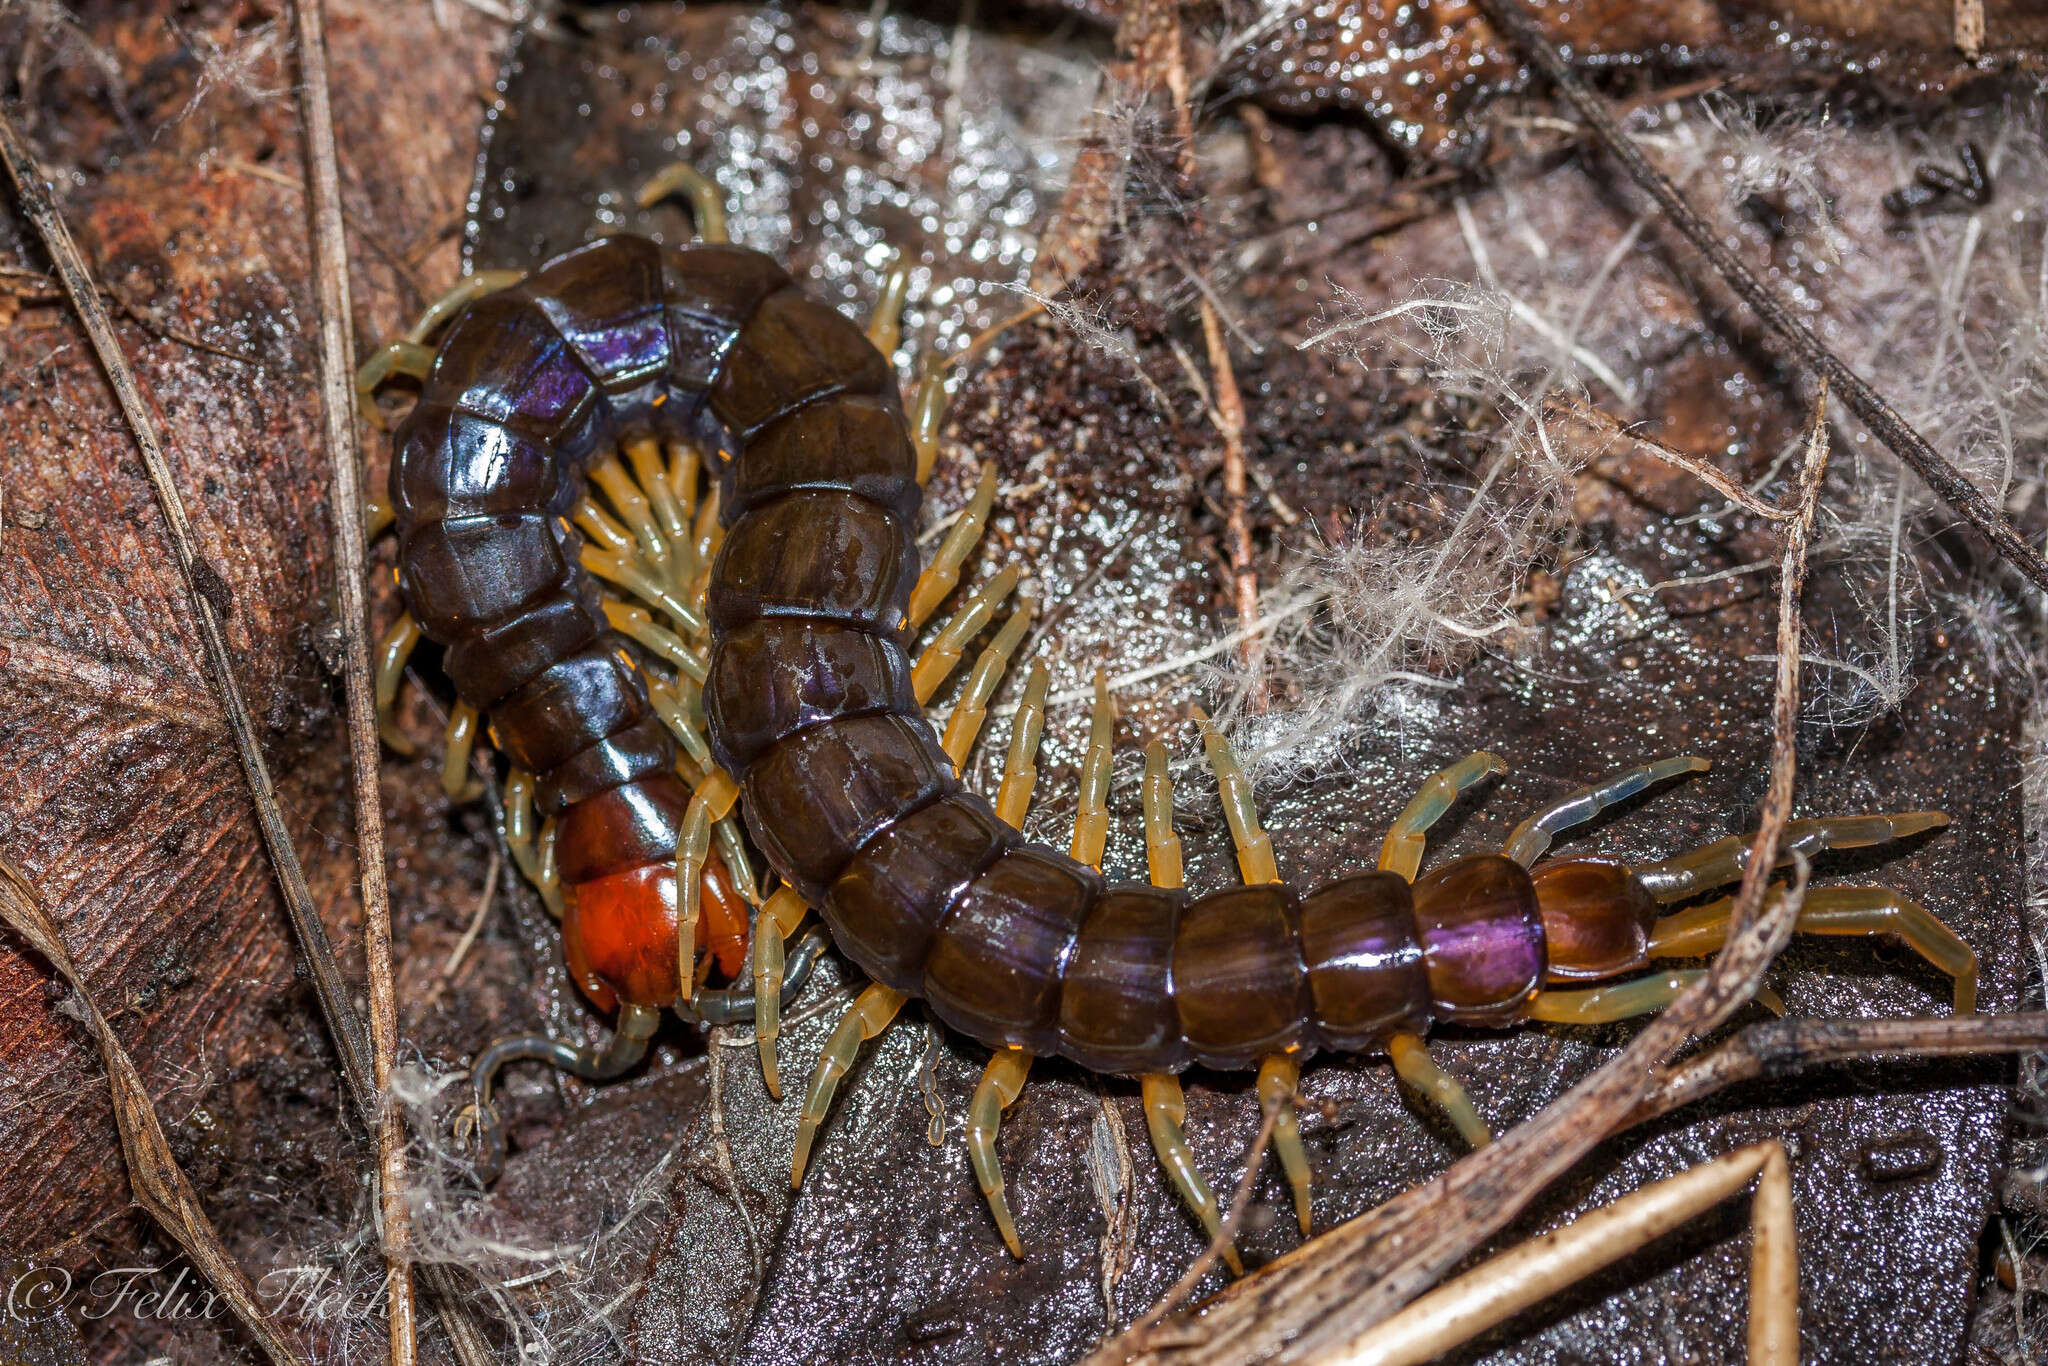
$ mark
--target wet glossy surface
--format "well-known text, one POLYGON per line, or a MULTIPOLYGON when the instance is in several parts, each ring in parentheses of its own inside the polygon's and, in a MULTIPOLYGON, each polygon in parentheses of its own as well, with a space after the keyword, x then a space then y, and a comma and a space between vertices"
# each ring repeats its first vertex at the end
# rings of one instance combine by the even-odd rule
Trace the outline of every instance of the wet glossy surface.
POLYGON ((1505 1024, 1515 1019, 1543 979, 1545 961, 1543 925, 1528 872, 1500 855, 1477 855, 1425 872, 1413 886, 1414 911, 1434 1013, 1442 1019, 1464 1023, 1505 1024))

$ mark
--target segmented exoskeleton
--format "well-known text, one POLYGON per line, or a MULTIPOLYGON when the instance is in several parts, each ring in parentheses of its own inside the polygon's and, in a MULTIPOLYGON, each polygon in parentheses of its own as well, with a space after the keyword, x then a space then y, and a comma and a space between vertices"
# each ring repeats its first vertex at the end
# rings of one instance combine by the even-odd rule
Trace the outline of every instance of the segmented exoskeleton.
MULTIPOLYGON (((782 941, 814 907, 840 951, 874 980, 837 1030, 807 1094, 793 1180, 854 1051, 915 996, 951 1027, 996 1050, 970 1119, 975 1164, 1006 1241, 1018 1248, 993 1158, 993 1129, 1035 1055, 1056 1054, 1094 1071, 1143 1077, 1154 1139, 1183 1193, 1214 1229, 1217 1205, 1187 1155, 1176 1074, 1190 1066, 1261 1069, 1261 1093, 1291 1094, 1301 1061, 1320 1049, 1389 1051, 1401 1076, 1434 1095, 1469 1139, 1486 1141, 1485 1123, 1420 1042, 1435 1023, 1613 1019, 1658 1008, 1689 978, 1673 972, 1590 991, 1545 990, 1712 951, 1726 933, 1726 902, 1660 917, 1661 907, 1739 876, 1743 846, 1732 838, 1659 865, 1540 858, 1556 832, 1655 782, 1706 766, 1692 757, 1651 763, 1563 800, 1519 826, 1502 853, 1467 857, 1420 876, 1423 833, 1455 796, 1503 767, 1483 752, 1431 779, 1390 833, 1379 867, 1307 890, 1280 881, 1243 796, 1231 808, 1248 885, 1199 895, 1181 889, 1160 749, 1146 791, 1153 884, 1110 884, 1101 876, 1101 782, 1083 809, 1099 819, 1071 855, 1025 839, 1010 781, 996 806, 961 785, 952 730, 943 747, 921 710, 934 682, 911 662, 912 631, 952 587, 951 571, 914 592, 923 470, 890 364, 856 325, 806 296, 767 255, 718 242, 678 247, 618 236, 565 255, 510 286, 467 300, 425 372, 419 402, 395 432, 391 482, 403 599, 423 633, 446 646, 446 670, 553 816, 565 951, 575 979, 601 1007, 621 1007, 619 1035, 606 1050, 577 1049, 537 1036, 495 1044, 476 1064, 486 1133, 491 1076, 510 1057, 541 1057, 591 1076, 615 1075, 640 1057, 664 1006, 701 1020, 772 1010, 777 978, 808 964, 816 947, 783 960, 782 941), (755 990, 707 991, 694 948, 713 919, 725 925, 724 975, 740 975, 730 896, 704 896, 713 827, 736 799, 755 845, 785 884, 755 921, 755 990), (657 505, 635 525, 663 576, 607 575, 713 642, 708 659, 598 596, 584 566, 603 568, 571 524, 592 461, 614 506, 657 505), (699 681, 710 753, 691 752, 692 709, 649 692, 615 626, 699 681), (685 446, 708 451, 724 538, 709 566, 654 552, 704 523, 685 446)), ((1975 965, 1969 949, 1922 909, 1883 889, 1827 889, 1809 894, 1799 925, 1811 933, 1898 933, 1956 978, 1957 1009, 1972 1008, 1975 965)), ((1798 822, 1786 855, 1891 839, 1943 823, 1937 812, 1798 822)), ((1280 1146, 1307 1229, 1307 1164, 1289 1123, 1280 1146)), ((1243 779, 1213 732, 1210 755, 1228 790, 1243 779)), ((992 615, 963 613, 949 661, 992 615)), ((1106 774, 1107 694, 1095 718, 1106 774)), ((743 850, 725 860, 751 893, 743 850)), ((772 1085, 773 1028, 761 1030, 772 1085)))

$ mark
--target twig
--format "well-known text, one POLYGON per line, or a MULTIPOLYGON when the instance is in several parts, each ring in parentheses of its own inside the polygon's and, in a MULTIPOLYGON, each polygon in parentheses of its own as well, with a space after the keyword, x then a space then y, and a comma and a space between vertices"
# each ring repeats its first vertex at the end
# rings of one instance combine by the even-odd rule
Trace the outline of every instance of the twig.
POLYGON ((293 7, 302 80, 300 101, 312 253, 312 281, 319 327, 319 377, 324 441, 331 469, 330 511, 352 771, 359 885, 361 889, 372 1077, 376 1089, 371 1107, 377 1146, 382 1240, 385 1264, 391 1366, 415 1366, 417 1348, 410 1252, 410 1210, 406 1200, 405 1130, 402 1108, 385 1101, 398 1035, 379 777, 379 750, 368 658, 365 541, 356 436, 348 262, 328 81, 323 0, 297 0, 293 7))
POLYGON ((1225 1289, 1195 1321, 1132 1329, 1103 1345, 1088 1360, 1098 1366, 1133 1361, 1194 1366, 1306 1358, 1383 1320, 1435 1283, 1452 1267, 1519 1214, 1536 1195, 1629 1120, 1653 1088, 1656 1069, 1691 1037, 1715 1027, 1754 995, 1797 918, 1798 896, 1764 899, 1790 808, 1795 767, 1801 586, 1828 445, 1824 413, 1817 411, 1795 504, 1801 515, 1782 525, 1780 615, 1769 787, 1737 897, 1729 940, 1707 974, 1643 1027, 1628 1046, 1536 1116, 1430 1182, 1342 1225, 1225 1289))
POLYGON ((1990 542, 1994 549, 2038 587, 2048 591, 2048 564, 1988 499, 1789 310, 1718 238, 1712 229, 1623 132, 1602 100, 1591 91, 1529 16, 1522 0, 1478 0, 1480 9, 1497 28, 1528 55, 1589 124, 1609 153, 1621 162, 1633 180, 1652 196, 1677 228, 1709 262, 1719 276, 1820 381, 1839 392, 1844 402, 1896 456, 1914 469, 1930 488, 1990 542))
POLYGON ((492 905, 503 861, 498 851, 493 848, 481 893, 471 919, 437 975, 436 980, 418 1006, 416 1019, 430 1009, 444 991, 479 936, 492 905))
POLYGON ((227 1252, 171 1150, 141 1076, 88 991, 85 980, 64 945, 57 926, 39 892, 10 862, 0 857, 0 919, 30 943, 72 987, 86 1023, 96 1040, 109 1077, 111 1103, 135 1200, 175 1240, 272 1361, 284 1366, 304 1366, 304 1357, 280 1334, 256 1298, 245 1276, 227 1252))
POLYGON ((1684 452, 1636 432, 1608 413, 1580 401, 1553 394, 1544 401, 1544 418, 1562 418, 1577 422, 1589 430, 1608 438, 1627 442, 1644 453, 1689 473, 1744 510, 1772 521, 1787 521, 1797 514, 1768 504, 1715 467, 1684 452))
POLYGON ((47 180, 6 113, 0 111, 0 153, 15 184, 23 212, 34 225, 99 358, 139 450, 196 616, 209 669, 251 792, 261 832, 278 877, 283 900, 359 1113, 374 1113, 368 1041, 315 908, 282 815, 226 645, 223 622, 233 608, 232 591, 224 577, 201 554, 148 407, 76 245, 55 206, 47 180))

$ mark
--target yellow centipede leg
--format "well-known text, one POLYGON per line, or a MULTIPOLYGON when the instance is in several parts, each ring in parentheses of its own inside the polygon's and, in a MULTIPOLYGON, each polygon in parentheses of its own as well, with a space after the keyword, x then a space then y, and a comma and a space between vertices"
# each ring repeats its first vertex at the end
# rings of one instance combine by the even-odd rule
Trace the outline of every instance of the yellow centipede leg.
POLYGON ((415 754, 418 748, 397 728, 394 711, 397 692, 408 659, 421 638, 420 628, 409 612, 401 615, 378 644, 374 684, 375 714, 380 737, 394 752, 407 756, 415 754))
POLYGON ((1217 780, 1220 798, 1232 837, 1243 879, 1247 885, 1261 885, 1280 881, 1270 839, 1260 826, 1250 781, 1232 747, 1221 733, 1205 719, 1199 719, 1206 756, 1217 780))
POLYGON ((470 778, 468 766, 480 726, 478 710, 466 702, 458 702, 450 714, 445 733, 446 740, 442 778, 442 787, 445 795, 455 802, 473 802, 482 792, 482 782, 470 778))
POLYGON ((739 794, 736 782, 721 769, 714 768, 696 788, 683 817, 677 850, 679 1004, 688 1002, 696 981, 696 934, 701 902, 701 875, 709 850, 712 824, 731 810, 739 794))
POLYGON ((1094 680, 1095 697, 1091 715, 1090 736, 1080 768, 1077 810, 1070 848, 1070 857, 1099 871, 1105 849, 1108 824, 1107 795, 1113 758, 1112 747, 1115 710, 1106 675, 1098 670, 1094 680))
POLYGON ((911 270, 902 260, 899 252, 892 254, 892 259, 867 327, 867 338, 884 357, 893 357, 901 342, 901 322, 911 280, 911 270))
POLYGON ((1222 1255, 1234 1274, 1243 1275, 1243 1264, 1233 1242, 1222 1239, 1221 1211, 1217 1199, 1198 1170, 1184 1133, 1185 1099, 1178 1077, 1161 1073, 1141 1076, 1141 1094, 1149 1132, 1154 1149, 1181 1198, 1197 1215, 1212 1241, 1220 1241, 1222 1255))
POLYGON ((752 955, 752 975, 755 992, 754 1029, 764 1082, 772 1099, 781 1099, 777 1052, 781 987, 787 939, 800 924, 809 908, 793 889, 785 886, 773 893, 757 912, 752 955))
POLYGON ((1013 827, 1021 829, 1033 797, 1037 774, 1035 759, 1042 738, 1050 674, 1043 662, 1034 662, 1027 677, 1024 693, 1013 721, 1013 729, 995 804, 998 817, 1013 827))
POLYGON ((949 619, 914 663, 912 671, 913 692, 920 703, 927 703, 959 663, 969 642, 984 629, 997 609, 1015 588, 1022 573, 1015 565, 1006 568, 973 593, 957 612, 949 619))
POLYGON ((1013 1104, 1020 1094, 1034 1056, 1029 1051, 1012 1047, 995 1051, 970 1101, 967 1123, 967 1140, 971 1165, 1005 1244, 1015 1257, 1022 1258, 1023 1251, 1005 1196, 1004 1180, 994 1145, 1003 1111, 1013 1104))
POLYGON ((688 163, 678 162, 663 168, 640 187, 634 198, 641 208, 648 208, 679 192, 686 197, 699 239, 708 243, 729 242, 727 205, 722 191, 716 183, 688 163))
POLYGON ((1428 829, 1447 811, 1460 795, 1488 777, 1506 771, 1506 764, 1492 753, 1476 752, 1425 780, 1384 837, 1377 864, 1382 871, 1393 871, 1409 882, 1414 881, 1420 869, 1428 829))
POLYGON ((950 713, 942 740, 942 747, 957 769, 964 769, 986 717, 987 704, 1005 674, 1012 656, 1034 617, 1037 605, 1031 598, 1023 597, 991 642, 978 657, 960 697, 950 713))
POLYGON ((862 1043, 877 1036, 893 1019, 907 999, 906 994, 872 983, 842 1016, 825 1046, 810 1080, 800 1117, 792 1164, 791 1188, 800 1188, 818 1127, 826 1116, 840 1080, 851 1067, 862 1043))
POLYGON ((506 778, 503 803, 503 817, 500 833, 520 870, 539 892, 548 911, 558 920, 563 916, 563 905, 559 884, 544 877, 534 824, 535 779, 531 773, 515 767, 506 778))
POLYGON ((1312 1231, 1311 1175, 1306 1153, 1300 1134, 1295 1101, 1300 1079, 1299 1059, 1289 1054, 1274 1054, 1264 1059, 1259 1070, 1256 1089, 1262 1105, 1276 1107, 1272 1144, 1289 1182, 1301 1232, 1305 1237, 1312 1231))
POLYGON ((992 461, 984 464, 975 493, 947 533, 913 588, 908 607, 907 624, 912 631, 921 626, 957 584, 962 567, 980 538, 993 505, 997 489, 997 470, 992 461))
POLYGON ((1465 1140, 1474 1148, 1487 1146, 1493 1140, 1490 1129, 1461 1084, 1438 1066, 1429 1055, 1422 1039, 1410 1034, 1394 1034, 1388 1042, 1388 1049, 1397 1075, 1412 1087, 1426 1095, 1451 1122, 1465 1140))

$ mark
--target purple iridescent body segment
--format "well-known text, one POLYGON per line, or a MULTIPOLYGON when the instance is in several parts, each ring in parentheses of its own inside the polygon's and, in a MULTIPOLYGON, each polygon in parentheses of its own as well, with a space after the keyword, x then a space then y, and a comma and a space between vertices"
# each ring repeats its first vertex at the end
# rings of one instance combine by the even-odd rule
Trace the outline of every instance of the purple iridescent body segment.
POLYGON ((1415 920, 1432 997, 1432 1011, 1438 1019, 1481 1024, 1504 1024, 1518 1018, 1544 979, 1547 949, 1545 929, 1531 875, 1517 862, 1492 853, 1463 858, 1419 878, 1414 886, 1415 920))

